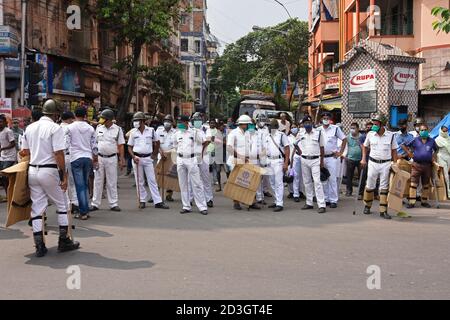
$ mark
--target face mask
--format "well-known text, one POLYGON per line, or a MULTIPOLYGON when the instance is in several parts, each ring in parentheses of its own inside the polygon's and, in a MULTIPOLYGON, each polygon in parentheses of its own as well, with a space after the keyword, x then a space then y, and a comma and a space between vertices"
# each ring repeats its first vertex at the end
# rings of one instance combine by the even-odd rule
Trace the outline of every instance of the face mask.
POLYGON ((248 126, 248 130, 250 133, 254 133, 256 130, 256 126, 253 124, 249 124, 248 126))
POLYGON ((376 125, 373 125, 371 129, 372 131, 376 132, 380 131, 380 127, 376 125))
POLYGON ((140 127, 140 121, 134 121, 133 124, 134 128, 136 128, 136 129, 140 127))
POLYGON ((200 120, 196 120, 193 122, 194 128, 198 129, 201 128, 202 124, 202 121, 200 120))
POLYGON ((177 126, 178 129, 182 131, 185 131, 186 129, 186 127, 184 123, 178 123, 177 126))
POLYGON ((415 131, 418 132, 420 131, 420 127, 415 127, 415 131))
POLYGON ((424 131, 420 131, 420 137, 423 138, 428 138, 429 136, 429 132, 425 130, 424 131))
POLYGON ((259 122, 258 125, 259 128, 264 128, 265 124, 264 122, 259 122))
POLYGON ((106 119, 102 118, 99 119, 99 124, 103 125, 106 121, 106 119))
POLYGON ((298 128, 293 128, 292 127, 291 132, 293 135, 297 135, 298 131, 298 128))
POLYGON ((164 128, 167 130, 171 129, 172 128, 172 124, 169 122, 165 122, 164 124, 164 128))
POLYGON ((403 127, 399 129, 402 131, 400 132, 405 133, 407 130, 407 128, 403 127))
POLYGON ((350 129, 351 134, 354 135, 358 132, 357 131, 356 129, 350 129))
POLYGON ((329 123, 329 120, 323 119, 325 120, 322 120, 323 125, 326 125, 324 126, 329 125, 330 121, 329 123))
POLYGON ((305 123, 304 127, 306 131, 310 132, 312 129, 314 127, 310 124, 306 125, 305 123))

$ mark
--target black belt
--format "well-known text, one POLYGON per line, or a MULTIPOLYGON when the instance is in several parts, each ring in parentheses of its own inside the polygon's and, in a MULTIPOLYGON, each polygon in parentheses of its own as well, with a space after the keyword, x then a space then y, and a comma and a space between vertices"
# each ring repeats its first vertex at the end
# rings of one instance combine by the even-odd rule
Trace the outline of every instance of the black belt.
POLYGON ((99 153, 98 155, 101 157, 106 158, 110 158, 116 156, 117 156, 117 154, 105 155, 99 153))
POLYGON ((179 157, 184 158, 194 158, 195 156, 195 154, 192 154, 185 156, 182 154, 178 154, 179 157))
POLYGON ((280 155, 279 155, 275 157, 268 156, 268 158, 273 160, 276 159, 280 159, 284 158, 280 155))
POLYGON ((324 155, 324 158, 328 158, 336 156, 333 154, 327 154, 329 155, 324 155))
POLYGON ((369 160, 375 163, 381 164, 384 163, 392 161, 390 160, 392 159, 384 160, 377 160, 371 157, 369 157, 369 160))
POLYGON ((320 156, 304 156, 302 155, 301 157, 308 160, 314 160, 320 158, 320 156))
POLYGON ((30 164, 31 167, 42 168, 52 168, 56 169, 58 168, 56 164, 52 164, 36 165, 30 164))
POLYGON ((146 154, 134 153, 134 155, 140 158, 144 158, 151 157, 152 154, 146 154))

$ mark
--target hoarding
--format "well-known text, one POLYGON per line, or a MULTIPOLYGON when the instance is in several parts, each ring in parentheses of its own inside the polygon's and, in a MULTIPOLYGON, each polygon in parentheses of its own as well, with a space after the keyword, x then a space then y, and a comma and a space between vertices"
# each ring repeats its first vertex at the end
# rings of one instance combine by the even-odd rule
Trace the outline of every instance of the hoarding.
POLYGON ((394 90, 415 91, 416 89, 416 73, 415 68, 408 68, 394 67, 393 78, 394 90))
POLYGON ((350 72, 350 92, 357 92, 372 91, 376 90, 376 74, 375 69, 363 69, 365 70, 353 71, 350 72))
POLYGON ((18 53, 19 36, 18 35, 17 31, 10 26, 0 26, 0 56, 9 57, 17 57, 18 53))

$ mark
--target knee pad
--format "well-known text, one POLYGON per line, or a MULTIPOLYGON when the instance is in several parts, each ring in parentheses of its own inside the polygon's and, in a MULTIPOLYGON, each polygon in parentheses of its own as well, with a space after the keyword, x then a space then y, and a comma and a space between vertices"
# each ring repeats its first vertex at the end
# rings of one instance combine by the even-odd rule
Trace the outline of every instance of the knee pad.
POLYGON ((374 191, 376 190, 371 190, 366 188, 364 192, 363 200, 366 206, 370 207, 372 204, 374 197, 374 191))
POLYGON ((387 189, 382 189, 384 190, 380 190, 380 200, 379 204, 380 208, 380 212, 383 213, 387 212, 387 207, 388 207, 387 203, 388 191, 387 189))

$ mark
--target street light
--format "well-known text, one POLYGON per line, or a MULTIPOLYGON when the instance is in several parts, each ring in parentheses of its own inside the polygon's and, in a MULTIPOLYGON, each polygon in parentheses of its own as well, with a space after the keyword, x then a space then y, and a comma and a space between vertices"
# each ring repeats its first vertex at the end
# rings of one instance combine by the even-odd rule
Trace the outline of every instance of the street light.
POLYGON ((274 0, 274 1, 284 8, 284 9, 288 15, 291 20, 292 18, 292 17, 288 10, 287 9, 284 4, 277 0, 274 0))

